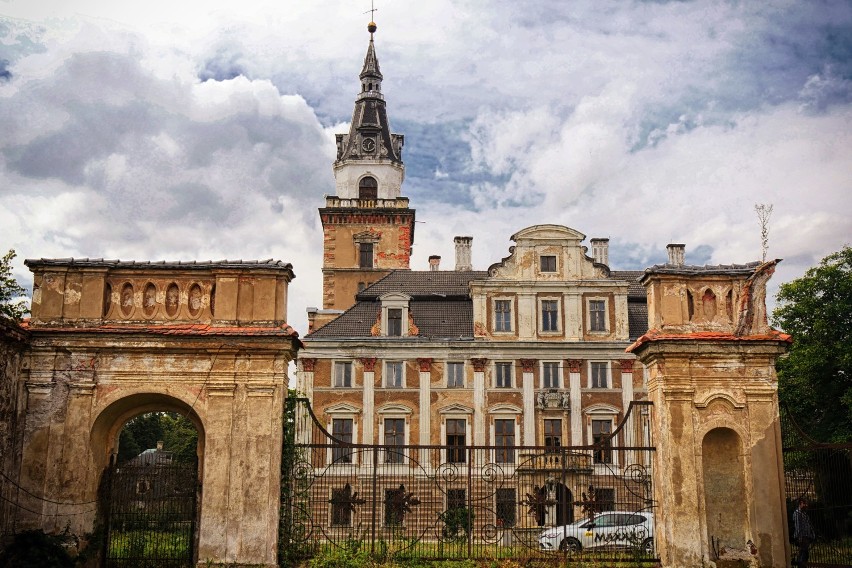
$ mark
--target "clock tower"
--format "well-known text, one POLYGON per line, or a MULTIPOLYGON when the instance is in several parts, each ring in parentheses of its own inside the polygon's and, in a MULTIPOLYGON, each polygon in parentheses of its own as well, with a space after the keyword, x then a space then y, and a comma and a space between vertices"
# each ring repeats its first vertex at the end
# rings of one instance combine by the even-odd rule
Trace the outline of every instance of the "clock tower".
POLYGON ((325 207, 319 209, 324 235, 323 282, 323 310, 344 310, 355 304, 355 295, 362 289, 395 269, 408 269, 414 234, 415 211, 409 208, 408 198, 400 195, 404 175, 404 165, 402 159, 403 135, 391 133, 381 86, 383 78, 374 46, 375 23, 369 22, 370 39, 360 78, 360 91, 357 96, 349 133, 336 135, 337 155, 333 168, 337 195, 326 197, 325 207))

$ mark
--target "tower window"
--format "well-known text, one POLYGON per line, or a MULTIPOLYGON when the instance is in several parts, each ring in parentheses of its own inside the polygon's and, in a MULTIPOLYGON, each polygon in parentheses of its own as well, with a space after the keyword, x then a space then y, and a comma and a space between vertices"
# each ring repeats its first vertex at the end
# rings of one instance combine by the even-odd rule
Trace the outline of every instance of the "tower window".
POLYGON ((359 246, 359 268, 373 268, 373 243, 368 243, 362 242, 359 246))
POLYGON ((378 188, 378 184, 376 179, 370 176, 366 176, 359 181, 359 199, 377 199, 378 188))

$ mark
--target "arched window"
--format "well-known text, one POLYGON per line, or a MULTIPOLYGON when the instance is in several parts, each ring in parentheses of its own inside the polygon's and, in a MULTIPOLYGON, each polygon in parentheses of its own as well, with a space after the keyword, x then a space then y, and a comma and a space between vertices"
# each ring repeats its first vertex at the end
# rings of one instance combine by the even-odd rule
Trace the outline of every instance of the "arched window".
POLYGON ((359 199, 377 199, 378 187, 376 179, 370 176, 366 176, 359 181, 359 199))

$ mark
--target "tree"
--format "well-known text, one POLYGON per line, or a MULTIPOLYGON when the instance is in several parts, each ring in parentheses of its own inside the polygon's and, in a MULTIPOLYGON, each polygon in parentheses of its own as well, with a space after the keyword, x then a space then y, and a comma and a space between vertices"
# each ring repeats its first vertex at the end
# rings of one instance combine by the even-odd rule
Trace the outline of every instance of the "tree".
POLYGON ((12 274, 11 262, 16 256, 14 249, 10 249, 0 260, 0 317, 4 317, 17 322, 21 321, 23 317, 29 310, 26 305, 26 300, 21 298, 26 295, 26 290, 20 286, 12 274))
POLYGON ((846 246, 841 250, 829 255, 802 277, 781 285, 777 298, 778 304, 773 315, 773 324, 793 336, 793 343, 789 356, 780 360, 778 366, 780 401, 787 406, 796 421, 809 436, 821 442, 839 442, 852 441, 852 247, 846 246))

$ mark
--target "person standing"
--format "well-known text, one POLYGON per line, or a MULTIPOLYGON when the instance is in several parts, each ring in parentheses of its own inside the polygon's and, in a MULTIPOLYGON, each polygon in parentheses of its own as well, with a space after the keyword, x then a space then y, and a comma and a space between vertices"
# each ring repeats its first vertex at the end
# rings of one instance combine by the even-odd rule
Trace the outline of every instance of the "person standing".
POLYGON ((808 503, 807 499, 799 497, 797 509, 793 512, 794 538, 798 546, 798 553, 796 565, 800 568, 807 568, 809 557, 809 550, 811 543, 815 540, 815 535, 811 521, 807 513, 808 503))

